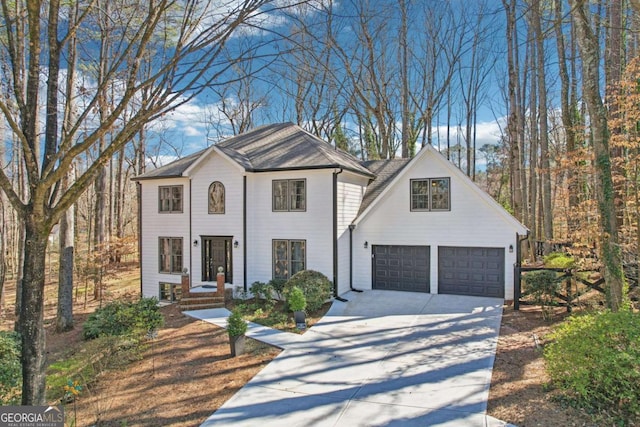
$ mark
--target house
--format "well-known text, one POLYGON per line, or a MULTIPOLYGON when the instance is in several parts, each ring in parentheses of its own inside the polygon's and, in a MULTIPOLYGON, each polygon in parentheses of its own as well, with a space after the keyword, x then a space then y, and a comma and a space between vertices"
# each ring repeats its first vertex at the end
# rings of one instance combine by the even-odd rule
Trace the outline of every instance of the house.
POLYGON ((312 269, 324 273, 334 284, 334 294, 338 296, 350 290, 382 289, 499 297, 513 300, 513 266, 516 261, 518 235, 526 234, 528 230, 431 146, 424 147, 414 158, 361 162, 291 123, 264 126, 225 140, 206 149, 137 177, 140 194, 142 295, 172 299, 185 271, 189 273, 191 289, 215 287, 216 275, 220 269, 228 286, 248 288, 256 281, 266 282, 274 278, 286 279, 298 271, 312 269))

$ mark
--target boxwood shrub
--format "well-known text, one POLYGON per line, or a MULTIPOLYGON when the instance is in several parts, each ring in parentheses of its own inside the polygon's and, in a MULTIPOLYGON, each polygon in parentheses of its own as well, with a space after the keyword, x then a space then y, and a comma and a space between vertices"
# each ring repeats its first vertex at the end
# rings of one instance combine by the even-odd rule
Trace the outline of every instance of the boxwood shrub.
POLYGON ((83 335, 84 339, 93 339, 102 336, 120 336, 135 333, 141 333, 143 334, 158 328, 163 324, 163 319, 162 315, 159 311, 157 298, 143 298, 136 302, 124 302, 114 301, 97 310, 89 316, 87 320, 83 325, 83 335))
POLYGON ((14 332, 0 331, 0 405, 13 405, 18 404, 20 400, 22 379, 21 375, 20 348, 20 335, 14 332))
POLYGON ((606 311, 572 317, 558 327, 550 337, 552 341, 544 350, 548 372, 554 384, 578 405, 595 412, 606 411, 627 424, 635 425, 640 419, 640 314, 629 311, 612 312, 606 311))
POLYGON ((283 292, 286 300, 293 287, 298 287, 303 293, 306 299, 306 308, 310 313, 319 310, 322 306, 332 295, 332 282, 323 274, 313 270, 305 270, 297 273, 290 278, 285 284, 283 292))

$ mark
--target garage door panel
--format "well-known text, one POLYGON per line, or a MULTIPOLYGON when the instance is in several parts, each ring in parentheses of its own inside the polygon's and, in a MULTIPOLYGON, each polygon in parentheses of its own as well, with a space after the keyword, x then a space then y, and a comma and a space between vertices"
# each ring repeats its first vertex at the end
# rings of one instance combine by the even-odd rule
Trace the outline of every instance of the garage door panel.
POLYGON ((503 248, 457 247, 438 247, 438 254, 438 292, 445 294, 504 297, 504 280, 505 256, 503 248))
POLYGON ((373 271, 373 289, 397 290, 419 292, 429 292, 430 288, 429 282, 430 278, 430 248, 427 246, 408 246, 372 245, 372 250, 375 261, 373 271))

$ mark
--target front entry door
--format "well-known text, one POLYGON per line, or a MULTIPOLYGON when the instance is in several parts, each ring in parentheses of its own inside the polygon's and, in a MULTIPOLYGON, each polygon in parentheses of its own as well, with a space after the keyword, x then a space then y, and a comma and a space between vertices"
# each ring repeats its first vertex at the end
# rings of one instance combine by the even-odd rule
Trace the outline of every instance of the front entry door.
POLYGON ((225 275, 225 283, 232 283, 232 254, 231 237, 208 237, 202 236, 202 280, 205 281, 215 282, 219 266, 223 267, 223 271, 225 275))

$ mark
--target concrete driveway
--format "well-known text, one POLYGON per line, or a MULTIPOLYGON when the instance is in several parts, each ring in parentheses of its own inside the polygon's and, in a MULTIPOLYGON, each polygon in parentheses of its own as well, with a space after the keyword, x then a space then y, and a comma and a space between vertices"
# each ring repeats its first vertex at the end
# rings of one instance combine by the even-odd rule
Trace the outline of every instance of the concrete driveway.
POLYGON ((487 401, 502 312, 502 299, 410 293, 387 291, 367 291, 345 295, 349 302, 334 302, 326 316, 302 336, 296 335, 280 341, 284 351, 211 416, 202 426, 436 426, 496 426, 505 424, 486 416, 487 401))

